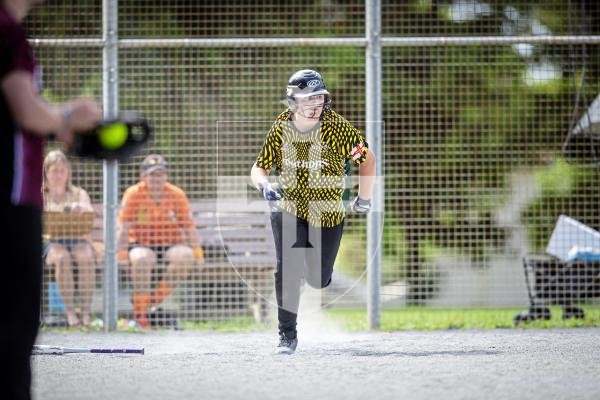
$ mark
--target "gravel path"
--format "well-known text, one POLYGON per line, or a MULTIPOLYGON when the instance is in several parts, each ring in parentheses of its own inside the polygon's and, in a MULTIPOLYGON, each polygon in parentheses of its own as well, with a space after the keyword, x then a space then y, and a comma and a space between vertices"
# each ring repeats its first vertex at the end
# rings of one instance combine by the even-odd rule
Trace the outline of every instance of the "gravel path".
POLYGON ((77 347, 145 347, 146 355, 110 355, 80 354, 33 356, 34 399, 161 399, 340 399, 523 399, 600 399, 600 328, 581 329, 549 330, 519 329, 462 331, 421 331, 342 333, 301 334, 297 353, 290 356, 272 354, 276 341, 273 333, 215 333, 183 331, 142 333, 81 333, 71 334, 43 333, 37 343, 77 347))

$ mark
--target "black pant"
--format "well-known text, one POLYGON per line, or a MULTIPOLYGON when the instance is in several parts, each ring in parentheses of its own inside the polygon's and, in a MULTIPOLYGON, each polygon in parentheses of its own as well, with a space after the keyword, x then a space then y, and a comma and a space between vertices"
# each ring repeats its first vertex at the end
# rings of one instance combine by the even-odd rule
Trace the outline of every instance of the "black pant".
POLYGON ((4 283, 0 290, 0 302, 3 312, 0 318, 0 358, 6 367, 4 373, 0 374, 0 389, 5 399, 31 399, 31 377, 30 356, 38 331, 40 320, 40 302, 42 259, 42 246, 41 211, 33 207, 0 205, 0 216, 6 235, 0 242, 1 263, 4 283))
POLYGON ((276 250, 276 262, 275 283, 278 312, 279 330, 293 339, 296 335, 296 327, 302 277, 311 287, 319 289, 326 287, 331 283, 334 262, 338 252, 341 240, 343 228, 343 221, 337 226, 320 228, 312 226, 305 221, 285 212, 275 212, 270 215, 276 250))

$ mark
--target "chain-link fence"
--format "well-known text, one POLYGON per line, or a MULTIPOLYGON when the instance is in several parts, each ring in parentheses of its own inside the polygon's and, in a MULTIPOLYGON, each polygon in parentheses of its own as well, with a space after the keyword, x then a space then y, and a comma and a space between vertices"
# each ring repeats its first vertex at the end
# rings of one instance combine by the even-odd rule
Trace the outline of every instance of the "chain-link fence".
MULTIPOLYGON (((381 98, 384 126, 381 149, 373 149, 382 160, 385 192, 380 299, 384 309, 415 304, 438 306, 486 306, 525 305, 528 301, 522 258, 529 254, 544 254, 559 216, 565 214, 592 228, 600 228, 597 146, 599 110, 591 105, 600 91, 600 5, 594 1, 456 1, 419 0, 381 3, 381 98), (573 129, 581 118, 581 130, 573 129)), ((365 3, 358 1, 320 1, 297 3, 238 1, 192 2, 180 0, 120 1, 118 11, 118 71, 119 110, 135 110, 151 119, 157 133, 149 149, 119 168, 119 195, 140 181, 142 159, 151 152, 163 155, 168 163, 168 181, 185 191, 205 255, 204 270, 181 271, 180 282, 159 305, 165 314, 175 310, 181 318, 193 320, 222 319, 240 315, 264 315, 265 299, 273 301, 272 285, 273 253, 267 216, 258 205, 245 213, 217 202, 220 189, 227 188, 229 198, 258 196, 244 183, 272 121, 282 110, 286 80, 294 71, 308 67, 320 70, 332 95, 334 109, 365 131, 365 3), (240 278, 227 260, 226 251, 240 260, 240 278), (292 41, 299 38, 339 40, 309 45, 292 41), (291 39, 288 45, 277 41, 291 39)), ((102 2, 98 0, 55 1, 35 10, 26 23, 44 72, 44 94, 51 100, 63 100, 80 94, 102 97, 102 2)), ((365 275, 367 236, 365 219, 349 214, 332 284, 319 301, 332 307, 365 307, 368 294, 365 275)), ((102 313, 103 256, 102 235, 103 170, 100 164, 72 159, 72 182, 86 190, 97 213, 92 234, 96 278, 91 303, 92 313, 102 313)), ((71 267, 46 264, 45 315, 62 315, 66 300, 81 309, 87 286, 80 284, 81 270, 71 259, 71 267)), ((124 266, 119 272, 119 312, 124 315, 135 312, 136 279, 149 279, 124 266)), ((156 293, 169 267, 168 254, 147 271, 151 277, 147 293, 156 293)))

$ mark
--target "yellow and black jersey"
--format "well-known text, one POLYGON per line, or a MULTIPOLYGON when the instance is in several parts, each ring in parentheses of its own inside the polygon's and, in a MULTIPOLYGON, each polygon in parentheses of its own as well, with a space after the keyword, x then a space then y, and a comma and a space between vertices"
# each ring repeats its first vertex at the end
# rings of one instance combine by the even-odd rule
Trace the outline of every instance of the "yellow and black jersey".
POLYGON ((279 179, 283 193, 283 200, 279 203, 282 209, 293 214, 315 226, 330 227, 338 225, 344 219, 344 209, 342 198, 345 181, 344 165, 348 159, 360 165, 366 158, 368 146, 361 132, 340 115, 331 110, 324 111, 320 122, 311 131, 299 132, 291 118, 292 113, 289 109, 279 115, 268 133, 256 161, 256 166, 269 170, 275 165, 279 171, 279 179))

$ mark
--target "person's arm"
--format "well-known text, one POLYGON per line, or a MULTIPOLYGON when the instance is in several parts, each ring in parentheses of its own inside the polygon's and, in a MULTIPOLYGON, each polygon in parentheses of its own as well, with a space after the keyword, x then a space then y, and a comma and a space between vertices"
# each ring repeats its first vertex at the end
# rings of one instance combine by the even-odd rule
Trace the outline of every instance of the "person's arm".
POLYGON ((204 254, 201 246, 200 237, 197 231, 195 222, 192 215, 192 210, 189 201, 185 192, 181 191, 174 205, 178 225, 181 230, 185 244, 192 248, 196 262, 200 264, 204 263, 204 254))
POLYGON ((195 226, 187 228, 183 229, 186 241, 193 250, 194 253, 194 257, 198 263, 202 264, 204 261, 204 255, 203 250, 200 244, 200 237, 197 230, 195 226))
POLYGON ((273 125, 266 136, 262 147, 251 170, 251 178, 253 186, 260 191, 265 197, 265 188, 269 188, 269 182, 268 178, 270 171, 274 164, 280 152, 281 142, 281 124, 278 119, 273 125))
POLYGON ((70 102, 58 106, 50 105, 35 91, 30 73, 22 70, 15 70, 7 75, 1 82, 1 87, 16 123, 23 129, 40 136, 47 136, 55 133, 59 139, 69 143, 74 131, 84 131, 92 128, 102 119, 102 111, 94 100, 87 98, 78 98, 70 102))
POLYGON ((260 185, 262 183, 268 183, 268 179, 269 173, 270 172, 265 169, 260 167, 258 167, 255 162, 251 170, 251 179, 253 184, 256 189, 261 190, 260 185))
POLYGON ((126 190, 121 203, 121 209, 119 210, 118 223, 118 233, 117 237, 118 251, 118 256, 117 258, 119 262, 124 262, 128 261, 128 255, 129 233, 133 224, 131 220, 132 211, 129 205, 130 196, 130 192, 126 190))
POLYGON ((128 249, 129 231, 131 228, 131 223, 127 223, 121 222, 118 228, 118 261, 128 261, 128 249))
POLYGON ((182 229, 184 236, 185 243, 186 243, 193 249, 200 248, 200 238, 196 228, 196 224, 193 218, 192 214, 192 210, 188 198, 183 191, 181 197, 178 201, 178 204, 176 208, 179 224, 182 229))
POLYGON ((369 149, 368 145, 360 131, 348 123, 345 133, 341 141, 341 153, 348 159, 359 165, 359 189, 357 195, 352 203, 351 208, 354 212, 365 214, 369 213, 371 209, 371 199, 376 177, 376 159, 372 149, 369 149))
POLYGON ((373 188, 375 184, 376 176, 376 157, 372 150, 368 151, 365 161, 362 162, 359 167, 359 185, 358 196, 361 198, 359 199, 368 200, 372 198, 373 188))

